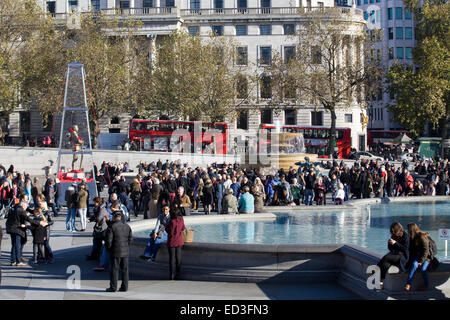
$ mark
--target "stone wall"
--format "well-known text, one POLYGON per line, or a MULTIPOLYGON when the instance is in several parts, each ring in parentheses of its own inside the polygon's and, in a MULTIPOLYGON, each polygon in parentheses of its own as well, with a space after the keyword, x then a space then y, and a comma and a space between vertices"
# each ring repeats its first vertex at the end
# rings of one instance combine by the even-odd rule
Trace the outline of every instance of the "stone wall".
MULTIPOLYGON (((136 172, 136 167, 141 161, 145 162, 158 161, 159 158, 163 163, 167 159, 171 161, 179 160, 183 163, 187 163, 192 166, 205 166, 214 162, 221 163, 225 162, 232 163, 235 161, 235 157, 230 155, 218 155, 182 154, 162 152, 145 152, 114 150, 93 150, 93 162, 100 166, 103 161, 114 163, 127 162, 130 164, 130 168, 136 172)), ((15 169, 21 172, 25 171, 33 175, 44 175, 48 169, 52 175, 57 171, 57 162, 58 148, 50 148, 8 147, 0 147, 0 162, 7 170, 10 164, 14 164, 15 169)), ((87 164, 82 166, 86 168, 91 161, 87 154, 83 163, 87 164)), ((71 155, 65 155, 66 163, 70 163, 71 155)))

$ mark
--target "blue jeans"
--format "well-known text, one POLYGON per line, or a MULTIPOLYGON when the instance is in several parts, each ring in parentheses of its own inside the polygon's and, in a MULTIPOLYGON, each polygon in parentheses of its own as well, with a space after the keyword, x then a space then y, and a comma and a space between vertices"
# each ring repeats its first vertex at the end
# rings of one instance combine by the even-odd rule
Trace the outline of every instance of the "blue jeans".
MULTIPOLYGON (((415 257, 412 264, 408 277, 407 284, 411 285, 414 275, 416 271, 419 267, 418 257, 415 257)), ((420 267, 420 271, 421 271, 424 282, 424 285, 427 286, 429 285, 428 273, 426 270, 429 264, 429 262, 427 259, 420 267)))
POLYGON ((103 245, 102 253, 100 261, 100 265, 102 265, 106 268, 108 268, 110 263, 110 257, 108 252, 105 245, 104 247, 103 245))
POLYGON ((75 227, 75 222, 77 210, 76 208, 69 208, 67 213, 66 222, 66 230, 68 231, 72 231, 76 230, 75 227))
POLYGON ((349 199, 349 187, 350 186, 346 185, 344 187, 345 196, 344 201, 348 201, 349 199))
POLYGON ((21 240, 22 242, 21 236, 17 234, 10 234, 11 238, 11 246, 12 244, 11 251, 11 263, 19 263, 21 262, 22 252, 22 245, 21 240))
POLYGON ((45 259, 53 259, 53 253, 49 243, 49 239, 48 239, 44 241, 45 252, 46 256, 45 259))
POLYGON ((314 193, 312 189, 306 189, 305 194, 305 205, 312 205, 313 203, 314 193))
POLYGON ((154 258, 152 259, 156 258, 156 255, 160 247, 161 243, 166 242, 167 240, 167 233, 164 233, 162 238, 156 238, 156 240, 153 239, 153 237, 150 238, 145 249, 144 254, 145 257, 154 258))

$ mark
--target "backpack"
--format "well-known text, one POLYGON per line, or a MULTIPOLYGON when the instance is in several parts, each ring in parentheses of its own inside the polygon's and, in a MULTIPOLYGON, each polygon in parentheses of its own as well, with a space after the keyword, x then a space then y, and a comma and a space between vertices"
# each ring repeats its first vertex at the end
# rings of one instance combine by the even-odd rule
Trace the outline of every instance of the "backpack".
POLYGON ((429 250, 431 258, 432 260, 437 254, 437 246, 434 240, 429 236, 428 238, 429 242, 428 241, 429 245, 429 250))
POLYGON ((429 243, 430 259, 430 263, 428 267, 428 271, 431 272, 435 270, 439 267, 440 263, 438 259, 436 258, 437 250, 437 246, 434 240, 430 237, 428 237, 429 239, 429 243))

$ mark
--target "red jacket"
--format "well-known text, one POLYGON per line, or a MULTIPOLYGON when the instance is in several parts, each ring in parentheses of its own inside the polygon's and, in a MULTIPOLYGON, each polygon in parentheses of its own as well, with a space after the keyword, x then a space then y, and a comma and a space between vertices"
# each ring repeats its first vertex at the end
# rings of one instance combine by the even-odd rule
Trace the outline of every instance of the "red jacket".
POLYGON ((169 224, 166 228, 166 231, 168 235, 168 239, 167 243, 168 247, 178 247, 184 245, 184 243, 182 235, 182 231, 186 229, 185 226, 183 217, 179 217, 175 219, 171 219, 169 224))

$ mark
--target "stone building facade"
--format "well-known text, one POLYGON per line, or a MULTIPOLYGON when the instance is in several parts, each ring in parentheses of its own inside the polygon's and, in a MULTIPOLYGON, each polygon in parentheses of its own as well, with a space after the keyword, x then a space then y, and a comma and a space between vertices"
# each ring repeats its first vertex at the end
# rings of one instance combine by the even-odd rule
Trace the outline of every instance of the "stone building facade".
MULTIPOLYGON (((142 21, 144 26, 138 32, 142 35, 146 35, 151 45, 155 46, 158 40, 177 29, 183 29, 194 35, 208 37, 212 32, 219 35, 233 37, 239 45, 245 48, 248 60, 258 68, 262 57, 269 55, 269 60, 275 50, 279 51, 281 55, 288 54, 289 48, 295 47, 295 40, 292 36, 308 14, 327 19, 339 13, 341 19, 352 26, 347 31, 358 34, 364 31, 365 23, 362 10, 346 5, 337 7, 333 0, 157 0, 80 0, 76 1, 62 0, 42 1, 42 5, 58 20, 64 23, 77 23, 73 17, 69 17, 69 12, 81 13, 89 10, 100 11, 109 15, 131 16, 142 21)), ((245 140, 248 136, 254 136, 262 123, 285 125, 318 126, 329 127, 331 123, 330 114, 322 108, 307 101, 298 101, 288 106, 271 106, 261 96, 261 88, 255 88, 256 103, 240 105, 241 117, 229 121, 230 135, 230 142, 235 136, 245 140)), ((23 134, 35 136, 40 140, 42 136, 54 133, 58 136, 60 116, 56 116, 53 125, 44 128, 37 108, 33 107, 30 111, 18 110, 9 116, 9 135, 19 141, 23 134)), ((347 108, 339 111, 337 115, 337 128, 352 128, 352 147, 363 151, 366 146, 366 130, 362 124, 362 115, 365 115, 365 103, 354 103, 347 108)), ((101 120, 101 133, 127 133, 130 114, 118 114, 101 120)), ((356 57, 356 48, 352 47, 352 55, 356 57)))

